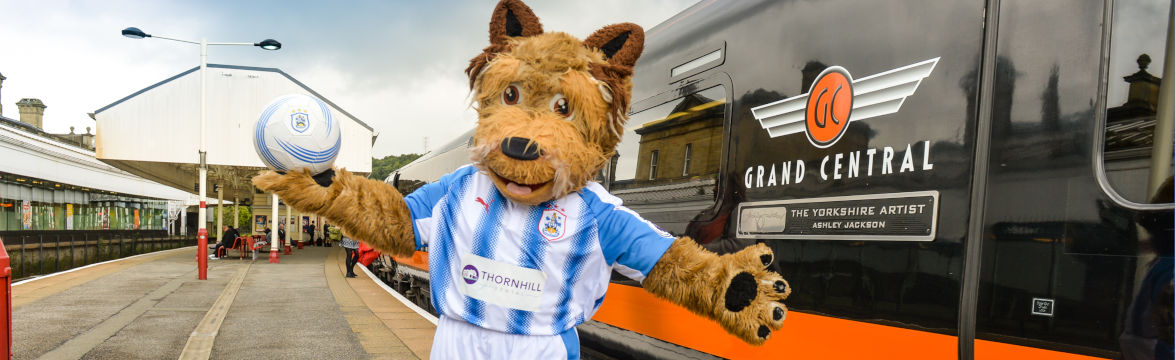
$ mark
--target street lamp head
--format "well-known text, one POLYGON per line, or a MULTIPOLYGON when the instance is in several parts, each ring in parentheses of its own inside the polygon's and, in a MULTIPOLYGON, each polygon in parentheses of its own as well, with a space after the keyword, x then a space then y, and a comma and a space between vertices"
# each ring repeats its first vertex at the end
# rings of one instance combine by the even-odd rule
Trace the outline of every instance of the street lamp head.
POLYGON ((123 36, 134 39, 140 39, 148 37, 151 37, 151 35, 147 34, 141 30, 135 27, 129 27, 122 30, 121 33, 123 36))
POLYGON ((281 48, 281 43, 273 39, 266 39, 258 43, 253 44, 266 50, 277 50, 281 48))

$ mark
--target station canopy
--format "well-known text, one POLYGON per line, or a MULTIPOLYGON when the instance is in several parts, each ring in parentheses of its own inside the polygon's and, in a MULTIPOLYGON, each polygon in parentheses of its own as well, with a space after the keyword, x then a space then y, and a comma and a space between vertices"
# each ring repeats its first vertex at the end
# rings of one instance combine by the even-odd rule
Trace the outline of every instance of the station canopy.
MULTIPOLYGON (((213 185, 220 185, 225 199, 252 199, 255 193, 249 179, 265 168, 253 145, 253 128, 264 107, 277 97, 289 94, 304 94, 313 96, 327 103, 334 119, 339 120, 342 132, 342 146, 334 165, 359 174, 371 173, 371 148, 377 135, 372 128, 280 69, 207 64, 207 91, 206 146, 208 169, 208 198, 216 199, 213 185)), ((96 122, 96 155, 99 160, 136 175, 197 194, 199 154, 200 114, 200 69, 195 67, 125 97, 95 111, 92 116, 96 122)))

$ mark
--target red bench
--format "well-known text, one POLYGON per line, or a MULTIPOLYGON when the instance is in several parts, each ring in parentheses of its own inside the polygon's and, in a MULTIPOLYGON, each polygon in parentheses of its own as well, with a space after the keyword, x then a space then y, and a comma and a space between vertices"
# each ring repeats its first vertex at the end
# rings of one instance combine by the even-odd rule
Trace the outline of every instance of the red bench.
POLYGON ((235 238, 231 247, 223 249, 221 253, 215 254, 219 257, 224 258, 229 250, 238 250, 239 254, 238 258, 243 259, 247 251, 251 253, 251 259, 255 259, 257 250, 265 245, 257 245, 264 236, 256 235, 254 236, 243 236, 235 238))

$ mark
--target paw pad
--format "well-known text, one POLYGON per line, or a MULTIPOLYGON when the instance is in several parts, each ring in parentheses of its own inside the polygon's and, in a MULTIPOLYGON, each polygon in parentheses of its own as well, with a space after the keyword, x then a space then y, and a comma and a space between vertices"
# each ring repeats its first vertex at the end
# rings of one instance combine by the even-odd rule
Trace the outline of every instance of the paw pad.
POLYGON ((768 327, 764 325, 761 325, 758 329, 757 335, 761 338, 767 338, 769 334, 770 336, 770 331, 768 327))
POLYGON ((785 311, 780 307, 776 307, 773 311, 773 319, 774 321, 778 321, 782 320, 785 314, 785 311))
POLYGON ((774 290, 778 293, 785 293, 787 290, 787 286, 785 282, 780 280, 781 281, 776 281, 773 285, 774 290))
POLYGON ((773 260, 773 255, 771 254, 764 254, 760 256, 760 259, 762 263, 765 267, 770 265, 773 260))
POLYGON ((757 295, 757 285, 753 275, 747 272, 743 272, 738 274, 732 279, 726 292, 725 301, 725 305, 728 310, 734 312, 739 312, 749 305, 757 295))

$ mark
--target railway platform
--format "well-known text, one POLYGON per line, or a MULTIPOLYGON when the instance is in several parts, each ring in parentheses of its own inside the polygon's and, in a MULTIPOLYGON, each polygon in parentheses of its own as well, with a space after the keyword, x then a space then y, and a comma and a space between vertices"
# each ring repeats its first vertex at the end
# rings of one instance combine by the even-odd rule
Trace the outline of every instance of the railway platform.
POLYGON ((309 247, 281 257, 276 265, 263 260, 229 259, 209 261, 208 280, 197 280, 193 246, 135 256, 17 283, 12 287, 14 359, 155 359, 170 358, 193 359, 427 359, 436 325, 398 300, 365 272, 357 268, 358 278, 344 278, 342 247, 309 247))

